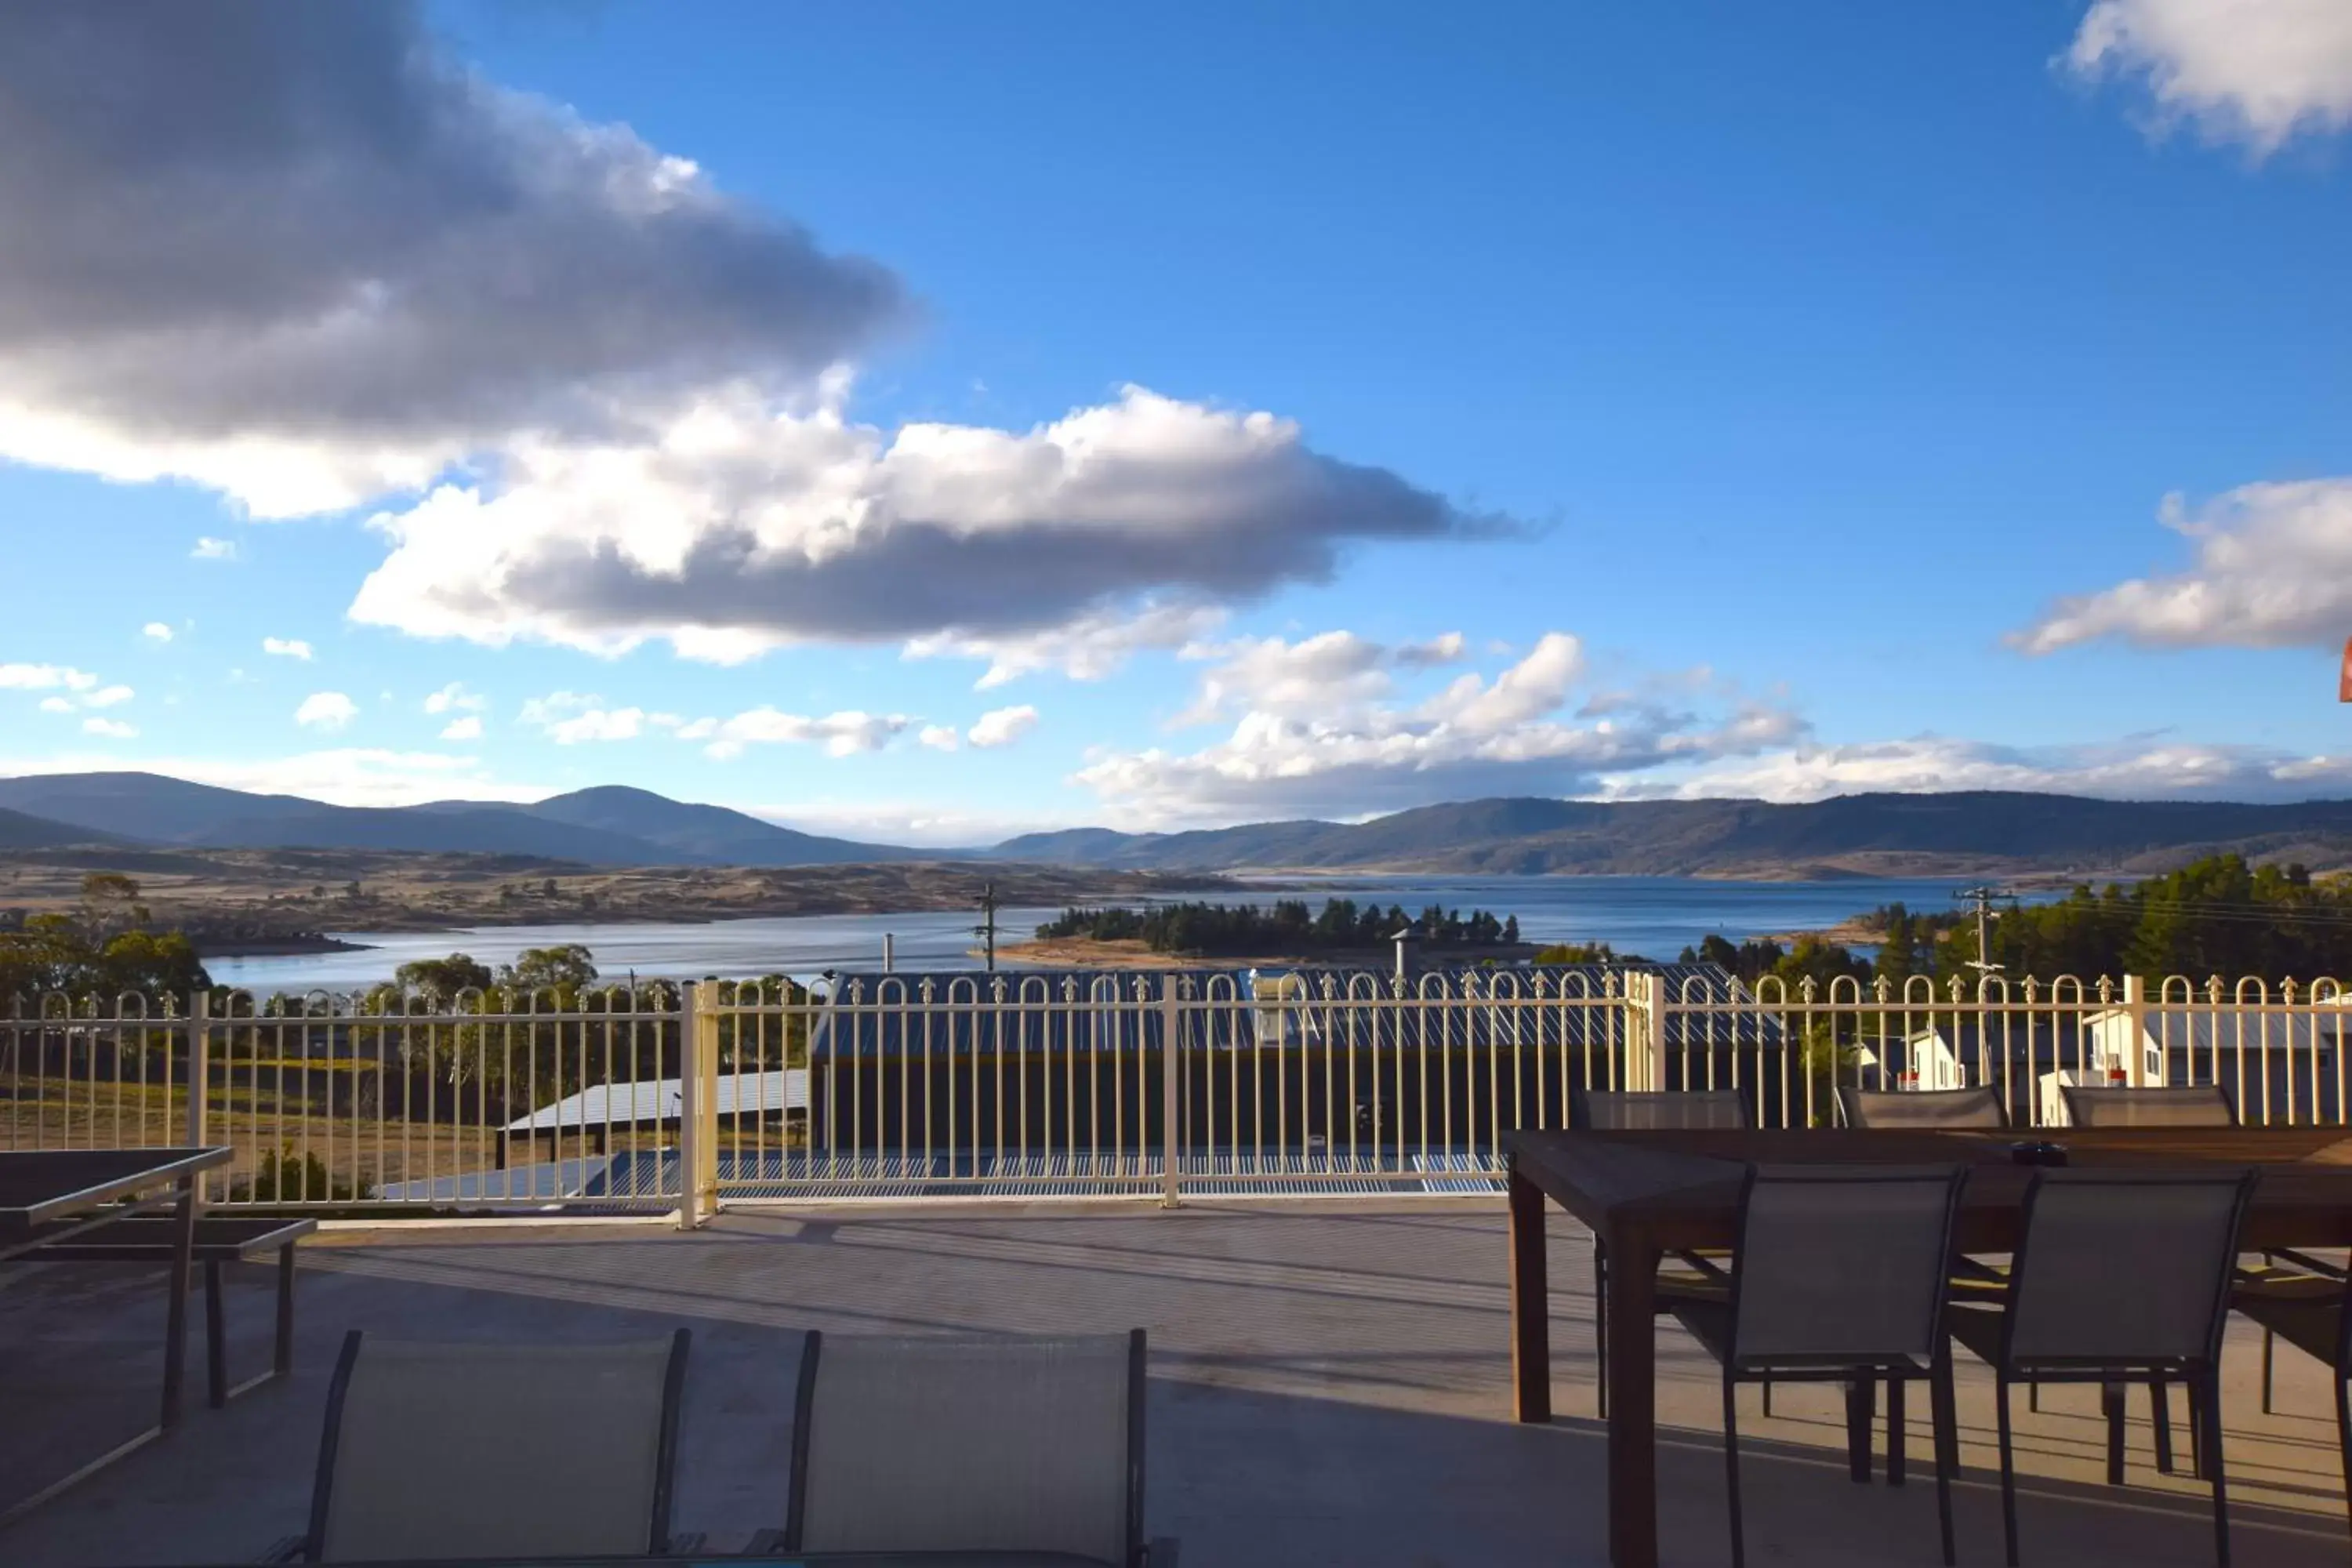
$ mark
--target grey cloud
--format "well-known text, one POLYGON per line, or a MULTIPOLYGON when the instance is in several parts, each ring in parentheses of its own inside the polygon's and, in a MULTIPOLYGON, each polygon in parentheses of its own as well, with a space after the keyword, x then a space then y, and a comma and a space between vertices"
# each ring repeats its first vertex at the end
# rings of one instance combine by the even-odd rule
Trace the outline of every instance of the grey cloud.
POLYGON ((87 421, 122 441, 472 442, 522 428, 608 434, 611 411, 719 380, 797 385, 865 341, 900 310, 899 286, 879 265, 823 252, 803 230, 718 193, 697 171, 648 147, 625 128, 587 124, 561 108, 487 84, 442 53, 410 5, 19 0, 0 9, 0 403, 87 421))

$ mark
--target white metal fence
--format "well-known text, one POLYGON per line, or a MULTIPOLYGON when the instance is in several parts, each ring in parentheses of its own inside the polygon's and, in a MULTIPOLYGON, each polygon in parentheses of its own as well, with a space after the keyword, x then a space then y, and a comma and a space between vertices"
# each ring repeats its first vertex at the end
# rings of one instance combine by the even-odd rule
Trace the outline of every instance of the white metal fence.
POLYGON ((208 1193, 215 1203, 330 1209, 677 1208, 696 1218, 724 1204, 859 1197, 1492 1191, 1511 1129, 1570 1125, 1579 1095, 1592 1089, 1737 1088, 1763 1125, 1826 1125, 1839 1083, 1893 1089, 1992 1085, 2020 1126, 2060 1121, 2064 1083, 2222 1084, 2249 1124, 2339 1124, 2345 1120, 2344 996, 2336 984, 1990 982, 1973 987, 1743 986, 1707 966, 1433 972, 1404 983, 1367 972, 1019 973, 856 977, 817 991, 768 980, 522 994, 126 997, 22 999, 0 1013, 0 1150, 227 1142, 236 1155, 208 1193))

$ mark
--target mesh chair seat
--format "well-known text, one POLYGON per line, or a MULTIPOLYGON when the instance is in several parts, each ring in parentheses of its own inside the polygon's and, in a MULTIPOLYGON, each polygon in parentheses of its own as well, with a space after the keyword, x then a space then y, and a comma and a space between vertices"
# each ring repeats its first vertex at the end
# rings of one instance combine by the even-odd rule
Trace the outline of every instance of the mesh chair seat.
POLYGON ((2008 1126, 2008 1117, 1998 1094, 1989 1086, 1946 1090, 1869 1090, 1854 1086, 1838 1086, 1837 1098, 1846 1126, 1860 1129, 1999 1129, 2008 1126))
POLYGON ((2061 1092, 2072 1124, 2078 1127, 2228 1128, 2239 1125, 2235 1107, 2221 1085, 2210 1084, 2170 1087, 2122 1087, 2062 1086, 2061 1092))
POLYGON ((1142 1541, 1142 1448, 1143 1333, 1050 1338, 897 1338, 808 1335, 795 1424, 791 1511, 781 1546, 790 1552, 1055 1551, 1126 1568, 1173 1557, 1172 1544, 1142 1541))
POLYGON ((678 1405, 690 1335, 682 1329, 667 1339, 613 1344, 403 1343, 348 1335, 331 1388, 309 1534, 293 1548, 310 1562, 631 1555, 667 1552, 678 1405))
POLYGON ((2245 1316, 2324 1363, 2339 1370, 2345 1286, 2337 1282, 2312 1279, 2305 1283, 2319 1289, 2284 1289, 2233 1292, 2233 1307, 2245 1316))

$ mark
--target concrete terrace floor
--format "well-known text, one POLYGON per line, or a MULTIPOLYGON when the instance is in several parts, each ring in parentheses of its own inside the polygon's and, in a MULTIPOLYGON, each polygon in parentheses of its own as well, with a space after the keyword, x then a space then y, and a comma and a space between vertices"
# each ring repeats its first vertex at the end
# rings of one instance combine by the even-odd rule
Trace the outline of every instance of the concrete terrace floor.
MULTIPOLYGON (((697 1334, 684 1415, 677 1522, 725 1550, 781 1518, 798 1332, 1150 1331, 1150 1529, 1182 1538, 1187 1563, 1205 1565, 1604 1563, 1602 1428, 1593 1413, 1586 1237, 1565 1215, 1552 1219, 1558 1421, 1528 1428, 1508 1421, 1506 1247, 1499 1199, 1197 1204, 1169 1214, 1137 1205, 1003 1205, 730 1214, 703 1233, 582 1223, 339 1231, 303 1252, 298 1374, 217 1412, 203 1407, 198 1357, 186 1424, 172 1436, 0 1534, 0 1562, 20 1568, 246 1561, 303 1524, 332 1352, 349 1326, 398 1337, 517 1342, 646 1336, 684 1322, 697 1334)), ((154 1275, 118 1266, 0 1267, 0 1487, 19 1495, 135 1430, 150 1413, 162 1311, 154 1275)), ((1924 1395, 1913 1398, 1912 1485, 1857 1487, 1845 1477, 1838 1396, 1829 1389, 1784 1388, 1769 1422, 1743 1391, 1751 1554, 1761 1563, 1934 1563, 1937 1559, 1924 1395)), ((2130 1486, 2105 1487, 2095 1390, 2053 1390, 2038 1416, 2018 1403, 2026 1562, 2088 1565, 2210 1563, 2206 1489, 2152 1470, 2144 1395, 2134 1394, 2130 1486)), ((2347 1530, 2326 1374, 2293 1351, 2281 1352, 2281 1415, 2259 1414, 2257 1337, 2240 1324, 2231 1342, 2226 1425, 2238 1562, 2267 1568, 2347 1561, 2347 1530)), ((1661 1327, 1662 1521, 1667 1562, 1718 1564, 1728 1558, 1713 1363, 1670 1325, 1661 1327)), ((2001 1561, 1989 1378, 1961 1357, 1965 1479, 1958 1500, 1961 1562, 2001 1561)), ((268 1275, 255 1267, 231 1282, 232 1372, 257 1369, 268 1354, 268 1275)))

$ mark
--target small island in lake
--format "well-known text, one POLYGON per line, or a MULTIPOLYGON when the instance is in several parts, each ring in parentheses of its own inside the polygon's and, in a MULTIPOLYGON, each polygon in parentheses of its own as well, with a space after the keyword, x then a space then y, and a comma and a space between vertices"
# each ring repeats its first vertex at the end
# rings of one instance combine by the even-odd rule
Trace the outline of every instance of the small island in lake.
POLYGON ((1074 907, 1038 927, 1034 940, 1000 946, 999 956, 1017 963, 1071 967, 1164 967, 1171 958, 1255 964, 1295 963, 1379 966, 1393 962, 1395 936, 1407 930, 1412 950, 1423 961, 1458 963, 1532 958, 1539 947, 1522 940, 1517 917, 1431 906, 1413 917, 1399 907, 1334 897, 1317 913, 1304 900, 1283 900, 1265 906, 1181 902, 1134 907, 1074 907))

